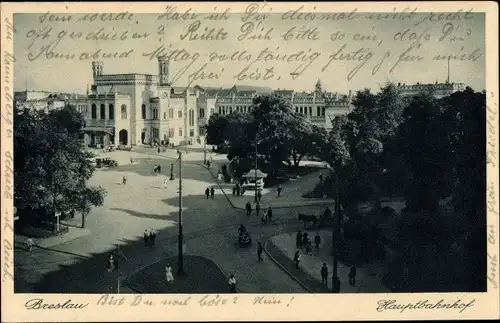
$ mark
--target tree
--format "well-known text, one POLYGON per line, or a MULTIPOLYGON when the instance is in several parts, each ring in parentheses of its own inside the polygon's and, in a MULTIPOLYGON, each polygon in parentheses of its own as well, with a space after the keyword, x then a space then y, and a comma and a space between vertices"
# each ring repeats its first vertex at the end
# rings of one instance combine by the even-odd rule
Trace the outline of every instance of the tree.
POLYGON ((449 168, 447 164, 443 159, 443 151, 441 116, 442 106, 438 100, 428 94, 424 93, 414 97, 404 112, 404 122, 400 125, 399 134, 399 138, 405 159, 405 163, 410 176, 405 196, 407 206, 411 211, 415 212, 423 210, 434 212, 438 210, 438 203, 440 199, 448 196, 449 192, 445 190, 444 180, 449 168))
POLYGON ((15 108, 14 125, 14 148, 16 153, 15 164, 15 186, 16 206, 25 212, 21 212, 20 221, 31 225, 39 222, 54 221, 55 212, 63 212, 67 214, 74 212, 88 212, 90 205, 98 206, 102 205, 105 192, 101 187, 87 187, 86 183, 93 173, 95 169, 90 160, 92 154, 84 150, 83 143, 79 138, 77 129, 82 125, 82 117, 74 108, 68 107, 46 113, 27 108, 15 108))
POLYGON ((243 131, 239 137, 232 132, 231 148, 228 155, 228 159, 237 159, 241 169, 255 165, 255 153, 257 144, 258 162, 258 167, 267 171, 271 177, 275 176, 278 169, 282 167, 283 162, 290 163, 290 157, 296 167, 305 154, 313 153, 311 142, 314 126, 302 115, 295 113, 288 104, 281 97, 274 95, 264 95, 253 98, 252 111, 246 118, 240 117, 232 117, 238 120, 234 125, 240 125, 238 129, 243 131))
POLYGON ((227 126, 228 122, 227 118, 223 115, 217 114, 213 114, 210 118, 207 125, 206 129, 207 133, 207 143, 213 145, 219 145, 223 143, 225 138, 224 134, 227 126))

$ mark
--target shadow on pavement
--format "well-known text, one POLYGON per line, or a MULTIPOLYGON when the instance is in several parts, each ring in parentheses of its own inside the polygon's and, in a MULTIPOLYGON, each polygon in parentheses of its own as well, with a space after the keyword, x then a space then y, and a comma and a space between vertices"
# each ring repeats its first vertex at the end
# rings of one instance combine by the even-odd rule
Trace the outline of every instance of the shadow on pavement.
POLYGON ((171 293, 224 293, 228 292, 228 288, 225 274, 220 269, 212 260, 204 257, 188 255, 184 257, 184 267, 185 275, 180 276, 177 274, 178 262, 178 257, 172 257, 163 259, 140 270, 129 276, 126 283, 132 289, 140 293, 156 294, 171 293), (170 264, 174 278, 174 282, 167 282, 166 279, 165 267, 170 264))

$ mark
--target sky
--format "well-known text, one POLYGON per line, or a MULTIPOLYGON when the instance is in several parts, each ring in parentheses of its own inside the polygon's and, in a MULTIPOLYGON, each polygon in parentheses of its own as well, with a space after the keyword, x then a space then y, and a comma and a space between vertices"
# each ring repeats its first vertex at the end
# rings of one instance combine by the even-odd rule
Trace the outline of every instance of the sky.
POLYGON ((102 53, 123 53, 134 50, 121 59, 103 58, 104 74, 138 73, 158 74, 157 59, 146 55, 163 45, 171 55, 174 50, 190 53, 184 60, 171 58, 170 76, 176 86, 198 85, 214 87, 232 86, 233 84, 267 86, 276 89, 312 90, 318 78, 325 90, 344 93, 370 87, 374 92, 387 82, 424 83, 445 82, 448 72, 448 59, 432 60, 435 55, 456 55, 450 61, 450 81, 464 83, 479 91, 485 88, 485 43, 484 14, 472 13, 469 20, 429 21, 427 13, 417 13, 410 19, 368 19, 369 14, 352 14, 353 20, 322 20, 318 18, 311 21, 283 19, 281 14, 274 14, 261 21, 254 16, 245 21, 243 14, 228 14, 228 20, 214 21, 205 19, 208 15, 197 15, 194 20, 182 21, 158 19, 158 14, 134 14, 130 20, 114 21, 86 21, 78 20, 85 15, 72 15, 69 22, 49 21, 49 17, 38 14, 14 14, 14 53, 16 60, 14 68, 15 90, 20 91, 25 89, 83 93, 92 82, 92 60, 86 53, 93 53, 100 49, 102 53), (200 24, 197 31, 200 35, 205 28, 223 29, 222 34, 226 33, 226 39, 212 40, 190 40, 197 20, 200 24), (269 39, 251 40, 244 37, 238 41, 242 28, 255 26, 260 22, 258 29, 264 28, 264 34, 270 29, 269 39), (118 37, 126 32, 126 40, 84 40, 87 35, 91 38, 100 30, 104 33, 117 33, 118 37), (218 56, 244 52, 251 56, 246 59, 218 62, 218 56), (289 35, 297 36, 299 30, 314 30, 304 35, 305 39, 284 39, 284 33, 295 27, 289 35), (249 74, 256 71, 262 72, 272 68, 264 80, 263 73, 256 79, 249 74), (277 59, 276 55, 293 55, 290 62, 277 59), (53 57, 57 54, 75 55, 73 59, 53 57), (141 35, 148 33, 147 38, 131 39, 134 33, 141 35), (52 49, 52 59, 46 58, 50 50, 43 51, 43 47, 52 49), (79 33, 83 39, 77 40, 79 33))

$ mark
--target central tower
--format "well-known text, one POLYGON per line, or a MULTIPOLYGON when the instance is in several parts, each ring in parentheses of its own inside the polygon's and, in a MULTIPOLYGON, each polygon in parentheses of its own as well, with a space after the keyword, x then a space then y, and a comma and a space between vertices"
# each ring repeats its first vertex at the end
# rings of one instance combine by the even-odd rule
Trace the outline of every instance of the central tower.
POLYGON ((165 56, 160 56, 158 57, 159 75, 159 85, 169 85, 169 58, 165 56))

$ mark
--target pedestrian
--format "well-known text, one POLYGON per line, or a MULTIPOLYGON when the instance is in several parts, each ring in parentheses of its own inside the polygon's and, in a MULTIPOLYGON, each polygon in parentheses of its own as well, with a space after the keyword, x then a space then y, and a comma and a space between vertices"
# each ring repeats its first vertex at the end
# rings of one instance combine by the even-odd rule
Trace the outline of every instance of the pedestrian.
POLYGON ((215 191, 214 187, 211 187, 210 192, 211 198, 214 199, 215 191))
POLYGON ((356 269, 357 268, 353 265, 352 265, 349 272, 349 282, 351 286, 355 286, 356 269))
POLYGON ((167 283, 170 283, 174 281, 174 278, 172 273, 172 269, 170 264, 167 264, 165 268, 166 279, 167 283))
POLYGON ((323 265, 321 269, 321 273, 322 283, 323 284, 327 286, 328 285, 327 281, 328 277, 328 269, 325 262, 323 265))
POLYGON ((127 180, 125 176, 123 176, 122 178, 122 182, 125 186, 127 180))
POLYGON ((26 242, 26 245, 29 252, 31 252, 33 248, 33 243, 34 245, 32 238, 28 238, 26 242))
POLYGON ((210 168, 210 163, 211 165, 210 161, 207 161, 207 168, 210 168))
POLYGON ((304 232, 302 236, 302 247, 306 247, 309 239, 308 237, 308 233, 306 232, 304 232))
POLYGON ((133 164, 133 159, 134 158, 130 157, 130 164, 133 164))
POLYGON ((158 165, 158 173, 161 173, 161 165, 158 165))
POLYGON ((110 272, 113 271, 115 267, 115 262, 113 254, 110 254, 108 257, 107 269, 109 273, 110 272))
POLYGON ((259 189, 257 193, 257 201, 260 202, 262 197, 262 193, 260 189, 259 189))
POLYGON ((252 210, 251 203, 249 202, 247 202, 245 208, 246 206, 247 216, 250 216, 252 210))
POLYGON ((258 201, 255 208, 256 212, 256 216, 259 216, 260 211, 261 207, 260 209, 260 204, 258 201))
POLYGON ((319 232, 317 232, 315 238, 314 237, 314 242, 316 247, 316 251, 320 252, 319 251, 319 249, 321 242, 321 235, 320 237, 319 232))
POLYGON ((232 191, 232 195, 235 196, 236 194, 236 185, 234 185, 232 191))
POLYGON ((158 154, 159 154, 161 150, 160 151, 160 147, 159 146, 157 150, 158 154))
POLYGON ((206 199, 209 199, 210 191, 211 190, 207 187, 205 191, 206 199))
POLYGON ((298 250, 297 250, 294 256, 294 260, 296 267, 297 270, 299 268, 299 264, 301 259, 300 258, 300 254, 298 250))
POLYGON ((168 177, 165 177, 164 182, 164 188, 167 188, 168 182, 168 177))
POLYGON ((263 246, 262 246, 261 242, 258 242, 257 251, 258 258, 258 262, 262 262, 263 261, 262 254, 263 250, 263 246))
POLYGON ((144 233, 143 237, 145 245, 145 247, 148 247, 149 243, 149 234, 147 230, 145 230, 144 233))
POLYGON ((271 206, 269 206, 267 213, 267 219, 270 221, 272 221, 273 216, 273 212, 271 206))
POLYGON ((229 288, 231 293, 236 293, 236 280, 233 274, 231 274, 228 281, 229 288))
POLYGON ((282 192, 282 187, 280 183, 277 188, 277 190, 278 198, 279 198, 282 192))
POLYGON ((149 235, 150 238, 151 246, 154 246, 155 244, 156 235, 154 231, 153 230, 152 228, 149 235))
POLYGON ((219 182, 220 181, 222 180, 222 173, 220 169, 217 174, 217 178, 219 182))
POLYGON ((296 246, 297 248, 301 248, 302 244, 302 234, 301 230, 298 230, 296 237, 296 246))
POLYGON ((312 243, 310 238, 308 238, 306 244, 306 249, 307 255, 308 253, 311 257, 312 255, 312 243))

